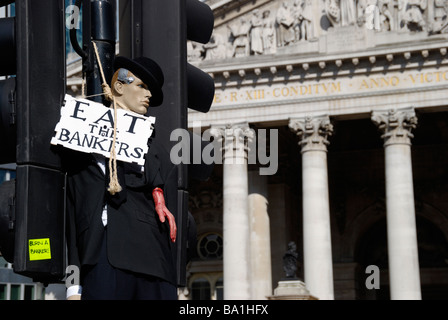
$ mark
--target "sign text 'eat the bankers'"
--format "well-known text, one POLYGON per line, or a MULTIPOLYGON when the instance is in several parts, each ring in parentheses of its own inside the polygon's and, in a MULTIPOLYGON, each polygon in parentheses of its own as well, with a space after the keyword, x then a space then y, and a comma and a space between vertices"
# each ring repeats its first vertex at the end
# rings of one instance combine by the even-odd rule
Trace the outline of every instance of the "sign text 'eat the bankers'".
MULTIPOLYGON (((114 110, 103 105, 86 99, 76 99, 66 94, 65 100, 65 104, 61 109, 61 118, 55 129, 55 134, 51 141, 52 145, 61 145, 70 149, 86 153, 94 153, 103 155, 109 158, 114 139, 114 110)), ((128 162, 132 162, 144 165, 144 156, 148 150, 148 140, 152 133, 155 117, 148 117, 129 111, 118 109, 117 112, 116 155, 117 160, 128 162)))

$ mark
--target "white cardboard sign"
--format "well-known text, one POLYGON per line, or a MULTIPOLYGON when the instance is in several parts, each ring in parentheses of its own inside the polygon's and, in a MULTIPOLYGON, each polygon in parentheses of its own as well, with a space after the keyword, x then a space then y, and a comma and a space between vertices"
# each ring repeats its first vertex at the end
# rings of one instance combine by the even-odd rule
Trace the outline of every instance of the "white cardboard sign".
MULTIPOLYGON (((65 105, 61 107, 61 117, 59 122, 55 128, 55 134, 51 141, 52 145, 61 145, 70 149, 86 153, 95 153, 110 157, 111 149, 113 145, 114 123, 114 110, 99 103, 84 99, 76 99, 69 95, 65 95, 65 105)), ((117 125, 116 142, 115 147, 117 160, 144 165, 144 157, 148 150, 148 140, 152 134, 155 121, 155 117, 148 117, 129 111, 117 109, 117 125)))

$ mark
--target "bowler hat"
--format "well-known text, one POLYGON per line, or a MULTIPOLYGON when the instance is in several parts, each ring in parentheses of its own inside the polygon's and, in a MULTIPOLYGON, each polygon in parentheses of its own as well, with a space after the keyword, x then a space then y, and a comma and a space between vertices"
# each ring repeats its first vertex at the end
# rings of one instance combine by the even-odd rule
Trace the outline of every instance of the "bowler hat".
POLYGON ((164 76, 162 71, 159 65, 153 60, 149 58, 145 57, 140 57, 133 59, 126 58, 126 57, 119 56, 115 58, 114 65, 114 70, 116 71, 121 68, 127 69, 143 81, 148 87, 151 92, 152 96, 150 100, 150 106, 158 106, 162 104, 163 100, 163 93, 162 89, 164 82, 164 76))

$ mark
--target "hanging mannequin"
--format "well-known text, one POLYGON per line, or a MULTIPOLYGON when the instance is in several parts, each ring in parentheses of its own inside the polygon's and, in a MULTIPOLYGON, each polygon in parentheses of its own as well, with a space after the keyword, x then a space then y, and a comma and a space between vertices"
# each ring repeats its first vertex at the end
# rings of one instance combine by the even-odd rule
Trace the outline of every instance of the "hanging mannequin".
MULTIPOLYGON (((177 299, 175 253, 172 245, 176 240, 177 231, 175 217, 176 203, 174 193, 177 183, 176 168, 171 162, 168 154, 158 142, 156 138, 150 138, 149 147, 144 165, 117 162, 116 178, 120 188, 112 191, 108 185, 111 166, 107 166, 107 159, 101 156, 70 151, 70 155, 65 157, 67 169, 67 239, 70 265, 78 266, 81 271, 80 286, 70 287, 67 291, 68 299, 96 300, 103 299, 111 300, 118 299, 126 300, 137 299, 177 299)), ((141 114, 146 114, 149 108, 161 105, 163 98, 162 88, 164 79, 160 67, 153 61, 147 58, 139 58, 132 60, 118 56, 115 61, 115 72, 111 82, 111 91, 116 107, 141 114)))

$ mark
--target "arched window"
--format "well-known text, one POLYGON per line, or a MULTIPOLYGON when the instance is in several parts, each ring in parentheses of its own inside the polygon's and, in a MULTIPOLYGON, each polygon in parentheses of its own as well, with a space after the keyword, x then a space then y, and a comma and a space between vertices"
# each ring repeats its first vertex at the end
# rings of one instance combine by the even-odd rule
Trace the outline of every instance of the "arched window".
POLYGON ((223 300, 223 290, 224 292, 223 284, 223 280, 222 273, 220 272, 218 273, 204 273, 195 275, 191 283, 190 282, 189 292, 190 296, 189 299, 194 300, 223 300))
POLYGON ((193 300, 210 300, 211 298, 211 291, 210 284, 208 280, 204 278, 200 278, 193 281, 191 289, 192 299, 193 300))

